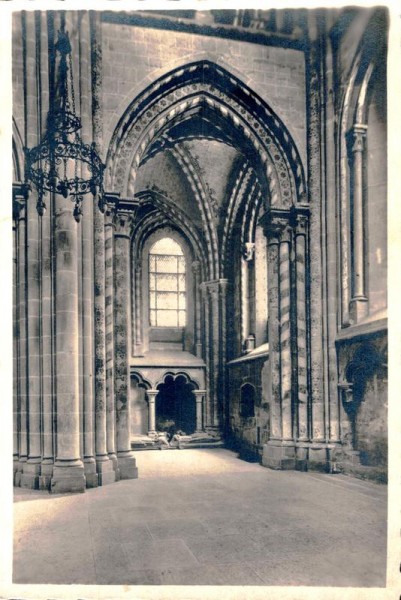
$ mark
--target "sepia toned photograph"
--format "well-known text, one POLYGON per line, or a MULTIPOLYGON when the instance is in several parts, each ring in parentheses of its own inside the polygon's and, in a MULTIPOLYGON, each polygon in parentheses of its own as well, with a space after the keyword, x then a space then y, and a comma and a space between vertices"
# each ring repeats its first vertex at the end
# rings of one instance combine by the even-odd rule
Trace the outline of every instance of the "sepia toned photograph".
POLYGON ((343 6, 323 8, 187 9, 171 2, 172 10, 152 9, 128 10, 113 2, 108 10, 71 10, 65 2, 46 10, 30 7, 12 12, 13 479, 13 584, 38 585, 128 586, 131 591, 170 586, 195 586, 293 587, 386 588, 388 504, 388 376, 387 295, 388 233, 387 70, 390 12, 386 6, 343 6))

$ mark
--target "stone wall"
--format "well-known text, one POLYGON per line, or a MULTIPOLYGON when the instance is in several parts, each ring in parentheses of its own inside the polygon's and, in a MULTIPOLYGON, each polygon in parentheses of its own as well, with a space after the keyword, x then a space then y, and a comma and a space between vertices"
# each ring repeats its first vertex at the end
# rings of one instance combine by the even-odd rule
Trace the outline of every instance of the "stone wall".
POLYGON ((258 460, 262 452, 262 445, 268 441, 270 429, 270 401, 268 397, 269 383, 269 376, 268 359, 265 355, 261 357, 246 357, 232 362, 228 366, 228 391, 230 411, 229 420, 230 427, 228 444, 239 451, 242 458, 258 460), (241 416, 241 388, 246 384, 251 384, 255 390, 254 416, 248 417, 241 416))

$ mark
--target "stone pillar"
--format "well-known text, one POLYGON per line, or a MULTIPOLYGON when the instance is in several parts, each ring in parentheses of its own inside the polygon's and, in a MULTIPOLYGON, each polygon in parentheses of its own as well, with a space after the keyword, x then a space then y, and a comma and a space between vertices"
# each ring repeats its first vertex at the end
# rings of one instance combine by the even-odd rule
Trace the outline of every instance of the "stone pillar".
POLYGON ((270 413, 271 423, 270 427, 271 433, 270 437, 272 441, 281 440, 281 413, 280 400, 281 396, 280 381, 280 357, 279 320, 279 238, 281 229, 278 226, 274 227, 269 224, 265 229, 265 234, 267 238, 268 248, 267 256, 268 260, 268 312, 269 316, 268 325, 269 355, 270 378, 271 384, 271 400, 270 413))
POLYGON ((195 337, 194 341, 195 351, 196 356, 201 357, 202 355, 201 323, 201 306, 199 290, 200 278, 200 265, 199 261, 195 261, 192 263, 193 281, 194 298, 195 306, 195 319, 194 317, 195 324, 194 328, 195 332, 195 337))
POLYGON ((94 298, 95 320, 95 418, 95 438, 96 462, 99 479, 99 485, 104 485, 115 481, 115 474, 112 461, 109 460, 107 445, 107 410, 106 387, 106 332, 105 309, 105 237, 104 216, 97 206, 94 210, 94 282, 95 294, 94 298))
POLYGON ((322 299, 323 295, 322 248, 319 242, 322 238, 321 205, 323 201, 321 148, 324 142, 322 138, 321 105, 322 83, 322 61, 323 51, 321 41, 320 21, 321 17, 310 10, 308 14, 309 41, 305 55, 306 63, 307 123, 308 191, 310 210, 310 238, 312 242, 310 248, 310 267, 312 275, 310 279, 310 364, 311 406, 312 410, 311 421, 312 437, 314 444, 313 451, 309 453, 313 460, 320 462, 325 460, 326 452, 324 445, 326 438, 325 422, 326 400, 326 392, 324 379, 323 362, 324 345, 323 340, 323 308, 322 299))
POLYGON ((142 294, 142 265, 138 263, 135 267, 135 345, 134 349, 135 355, 143 354, 142 343, 142 329, 143 323, 141 318, 142 294))
POLYGON ((17 314, 18 332, 17 330, 19 368, 18 373, 19 384, 18 386, 19 400, 18 404, 19 408, 19 421, 18 425, 19 433, 19 460, 18 471, 15 476, 15 485, 20 485, 22 471, 27 459, 28 450, 27 437, 27 391, 28 387, 27 356, 27 321, 26 312, 27 308, 26 301, 26 200, 20 206, 18 216, 18 268, 17 272, 18 282, 18 310, 17 314))
POLYGON ((56 194, 55 199, 54 234, 56 291, 55 296, 56 329, 55 344, 56 387, 56 459, 51 482, 51 491, 55 493, 73 492, 84 492, 86 485, 83 463, 80 454, 79 376, 78 304, 77 251, 77 224, 72 215, 70 200, 56 194))
POLYGON ((202 420, 203 414, 203 404, 204 398, 206 394, 206 390, 194 390, 193 392, 195 396, 196 400, 196 426, 195 433, 199 433, 203 431, 203 424, 202 420))
POLYGON ((292 301, 291 292, 291 258, 292 230, 289 223, 289 211, 283 210, 269 210, 264 217, 265 234, 268 239, 268 274, 269 354, 271 389, 271 437, 269 441, 263 448, 262 464, 270 468, 287 469, 295 468, 295 446, 293 438, 292 373, 292 362, 291 347, 293 335, 290 310, 292 301))
POLYGON ((210 391, 211 401, 210 405, 211 413, 211 424, 214 429, 218 429, 220 425, 220 406, 221 399, 219 396, 219 391, 221 375, 219 356, 220 337, 219 302, 219 294, 218 281, 213 282, 208 282, 207 288, 210 300, 211 341, 209 371, 210 369, 210 391))
POLYGON ((22 467, 20 460, 21 418, 21 376, 20 353, 20 307, 22 303, 22 299, 20 296, 20 277, 19 266, 20 252, 19 243, 20 231, 24 231, 24 222, 22 218, 25 213, 25 203, 26 201, 23 184, 13 184, 13 479, 15 485, 19 485, 22 467), (21 218, 21 229, 19 227, 21 218))
POLYGON ((146 392, 148 400, 148 436, 155 436, 156 432, 156 410, 155 405, 156 397, 160 391, 157 390, 147 390, 146 392))
MULTIPOLYGON (((97 470, 99 475, 99 484, 103 485, 115 481, 115 472, 113 468, 113 463, 109 458, 107 448, 106 385, 105 310, 105 254, 104 231, 104 214, 95 206, 94 213, 94 279, 95 295, 94 299, 95 319, 95 329, 94 333, 95 343, 95 442, 97 470)), ((92 110, 92 129, 93 141, 98 147, 102 147, 103 135, 102 77, 102 48, 100 14, 95 11, 90 11, 91 74, 92 110)))
MULTIPOLYGON (((42 452, 41 472, 39 479, 39 488, 48 490, 50 487, 54 461, 53 402, 54 393, 53 386, 54 375, 53 360, 53 342, 54 336, 53 317, 53 251, 52 236, 53 204, 51 198, 46 212, 39 220, 39 237, 40 241, 39 252, 40 276, 40 311, 41 343, 40 370, 41 374, 42 452)), ((38 11, 36 18, 37 28, 40 32, 40 55, 37 60, 40 61, 40 107, 41 131, 43 132, 46 121, 49 104, 49 77, 48 34, 47 13, 38 11)))
MULTIPOLYGON (((93 254, 94 248, 93 224, 95 203, 92 196, 87 196, 82 203, 81 237, 82 291, 82 376, 83 446, 82 451, 87 487, 96 487, 99 482, 95 457, 95 418, 94 361, 94 262, 93 254)), ((90 50, 90 36, 89 13, 82 11, 77 18, 77 26, 79 34, 79 44, 73 44, 74 62, 74 82, 79 76, 80 90, 79 98, 80 104, 80 114, 82 126, 82 138, 85 143, 91 143, 93 134, 92 125, 91 71, 90 50), (75 68, 79 63, 79 69, 75 68)))
POLYGON ((290 255, 292 230, 287 224, 282 231, 280 240, 279 253, 280 317, 280 369, 282 428, 282 438, 284 442, 293 441, 292 391, 292 372, 291 339, 292 331, 290 315, 291 292, 290 285, 290 255))
POLYGON ((368 301, 365 292, 365 273, 364 262, 365 258, 364 245, 364 225, 363 192, 363 158, 367 127, 366 125, 356 124, 353 128, 353 142, 352 151, 353 159, 352 163, 353 167, 353 184, 352 195, 353 205, 352 216, 353 214, 352 225, 353 267, 352 278, 352 297, 350 303, 350 315, 353 322, 359 322, 368 312, 368 301))
POLYGON ((130 275, 130 233, 132 213, 117 210, 115 222, 114 278, 115 299, 114 304, 114 315, 115 383, 116 420, 117 454, 121 479, 137 478, 138 473, 135 458, 131 449, 130 420, 130 366, 129 362, 131 348, 130 333, 130 286, 131 282, 130 275))
POLYGON ((221 332, 221 338, 219 361, 220 377, 219 396, 222 407, 222 413, 221 426, 225 435, 229 433, 229 411, 228 400, 226 391, 227 387, 226 382, 227 372, 226 374, 227 351, 227 326, 226 322, 227 314, 227 296, 228 280, 224 279, 219 279, 220 312, 221 332))
MULTIPOLYGON (((39 261, 39 218, 36 208, 37 195, 35 190, 27 203, 26 214, 26 226, 27 252, 26 256, 27 296, 26 314, 27 318, 27 407, 28 453, 27 461, 24 465, 21 480, 21 487, 38 488, 40 471, 41 455, 41 418, 40 411, 41 389, 40 354, 40 280, 41 276, 39 261)), ((27 104, 27 128, 26 135, 27 145, 31 147, 36 145, 39 141, 40 133, 40 117, 38 113, 38 97, 37 60, 37 30, 35 13, 26 12, 25 17, 25 65, 27 104)))
POLYGON ((112 461, 114 470, 117 471, 118 465, 115 444, 115 408, 114 385, 114 268, 113 264, 114 258, 114 210, 108 207, 105 214, 105 310, 106 342, 106 414, 107 436, 107 450, 109 458, 112 461))
POLYGON ((18 334, 17 311, 17 305, 18 301, 17 296, 17 245, 18 235, 17 231, 18 223, 18 214, 13 214, 12 235, 12 250, 13 254, 12 259, 12 284, 13 288, 12 295, 13 325, 13 481, 15 481, 15 475, 18 470, 19 450, 19 429, 18 425, 19 403, 19 395, 18 390, 19 386, 18 377, 18 334))
POLYGON ((301 442, 305 442, 309 440, 309 410, 308 403, 309 399, 308 388, 307 365, 307 342, 306 279, 307 239, 308 218, 307 214, 296 214, 295 219, 295 246, 296 280, 296 294, 297 298, 296 311, 297 337, 297 414, 297 439, 301 442))
POLYGON ((209 296, 206 284, 206 282, 200 283, 200 288, 202 300, 203 317, 204 327, 204 359, 207 365, 206 374, 206 386, 209 391, 204 407, 204 427, 209 429, 212 425, 212 413, 211 402, 212 402, 211 395, 212 397, 211 389, 212 373, 210 368, 211 360, 211 351, 210 328, 210 305, 209 296))

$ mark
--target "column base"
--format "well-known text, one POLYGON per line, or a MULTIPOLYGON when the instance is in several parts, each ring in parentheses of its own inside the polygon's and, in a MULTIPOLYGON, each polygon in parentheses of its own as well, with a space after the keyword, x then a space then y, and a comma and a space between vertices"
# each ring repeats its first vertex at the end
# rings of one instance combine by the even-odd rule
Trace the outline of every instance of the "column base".
POLYGON ((39 489, 39 478, 41 467, 40 463, 32 463, 26 462, 23 467, 23 469, 20 480, 20 487, 28 489, 39 489))
POLYGON ((95 488, 99 486, 98 479, 98 474, 96 468, 96 463, 93 457, 84 458, 84 472, 86 480, 86 488, 95 488))
POLYGON ((14 486, 16 487, 20 487, 21 479, 22 474, 24 465, 25 465, 26 461, 23 461, 19 460, 18 463, 17 469, 14 474, 14 486))
POLYGON ((280 470, 295 470, 296 466, 296 455, 294 443, 290 444, 277 441, 279 442, 269 442, 263 446, 262 465, 269 468, 280 470))
POLYGON ((99 486, 107 485, 115 482, 116 480, 115 472, 113 467, 113 463, 106 455, 106 459, 97 460, 96 463, 98 475, 98 482, 99 486))
POLYGON ((332 443, 302 442, 271 441, 263 446, 262 465, 273 469, 284 469, 304 471, 316 471, 330 473, 336 473, 334 450, 337 445, 332 443))
POLYGON ((120 473, 118 463, 117 455, 114 453, 109 453, 108 456, 113 465, 113 469, 115 473, 115 481, 119 481, 120 479, 120 473))
POLYGON ((126 479, 134 479, 138 478, 138 469, 136 466, 136 460, 134 456, 129 452, 121 454, 117 454, 120 477, 121 480, 126 479))
POLYGON ((350 318, 352 323, 358 323, 362 319, 368 315, 368 301, 366 297, 356 297, 351 300, 349 304, 349 310, 350 318))
POLYGON ((61 466, 55 465, 53 471, 53 475, 51 479, 51 487, 50 489, 51 493, 83 492, 86 490, 86 480, 83 465, 77 466, 61 466))
POLYGON ((54 464, 52 459, 43 459, 41 467, 41 472, 39 478, 39 490, 45 490, 50 491, 51 483, 51 479, 53 472, 53 468, 54 464))

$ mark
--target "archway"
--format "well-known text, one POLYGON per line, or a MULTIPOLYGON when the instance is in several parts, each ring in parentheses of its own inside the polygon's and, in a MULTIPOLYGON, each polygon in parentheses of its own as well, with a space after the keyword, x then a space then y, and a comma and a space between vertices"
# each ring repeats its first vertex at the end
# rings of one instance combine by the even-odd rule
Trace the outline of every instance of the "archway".
POLYGON ((195 384, 187 379, 184 375, 179 375, 175 378, 171 375, 167 375, 163 383, 159 384, 156 388, 160 391, 156 397, 156 430, 166 432, 171 440, 175 433, 180 433, 190 435, 194 433, 196 429, 196 401, 193 392, 195 388, 195 384))

